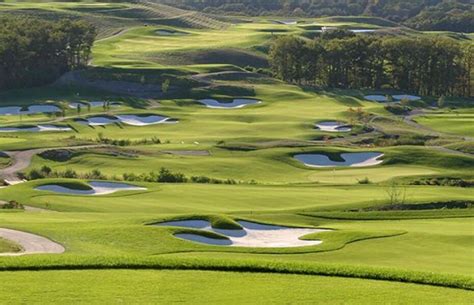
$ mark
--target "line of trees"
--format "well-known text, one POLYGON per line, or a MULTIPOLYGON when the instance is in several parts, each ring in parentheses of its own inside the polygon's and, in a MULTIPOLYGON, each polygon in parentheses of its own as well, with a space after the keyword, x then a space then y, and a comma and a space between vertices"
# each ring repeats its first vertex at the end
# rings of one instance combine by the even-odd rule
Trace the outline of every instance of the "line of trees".
POLYGON ((438 37, 433 38, 381 37, 338 33, 334 32, 330 40, 324 35, 311 41, 292 36, 282 36, 276 39, 270 51, 270 60, 273 73, 277 78, 294 83, 324 87, 367 89, 385 89, 392 88, 429 96, 463 96, 470 97, 473 93, 471 76, 473 72, 474 62, 474 46, 470 44, 462 44, 451 39, 438 37))
POLYGON ((83 21, 62 20, 58 21, 49 21, 31 18, 7 17, 3 16, 0 20, 0 90, 5 89, 28 87, 50 83, 66 72, 85 66, 89 60, 92 46, 96 36, 96 31, 93 26, 83 21))
POLYGON ((199 10, 209 13, 219 14, 226 13, 235 15, 240 14, 258 16, 265 16, 276 15, 298 17, 341 16, 358 16, 363 15, 367 16, 382 17, 393 21, 400 22, 418 29, 429 30, 447 30, 465 32, 474 32, 474 11, 472 7, 472 0, 336 0, 231 0, 152 0, 188 9, 199 10))

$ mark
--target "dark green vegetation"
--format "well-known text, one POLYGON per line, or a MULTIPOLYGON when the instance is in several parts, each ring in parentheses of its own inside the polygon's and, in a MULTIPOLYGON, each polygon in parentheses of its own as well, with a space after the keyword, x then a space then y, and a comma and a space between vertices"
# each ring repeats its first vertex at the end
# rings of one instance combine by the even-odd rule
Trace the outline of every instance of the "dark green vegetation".
POLYGON ((329 40, 324 34, 320 39, 308 42, 296 37, 285 36, 276 40, 270 52, 270 58, 274 74, 280 79, 301 84, 308 84, 326 87, 379 89, 384 88, 391 88, 431 96, 463 96, 470 97, 472 92, 472 85, 471 76, 474 72, 474 47, 470 44, 463 45, 449 38, 386 38, 357 36, 350 32, 335 32, 329 40))
POLYGON ((292 0, 244 0, 240 1, 226 0, 203 0, 199 1, 189 0, 159 0, 159 2, 180 6, 184 8, 201 10, 210 13, 226 13, 239 15, 243 14, 255 16, 276 15, 299 17, 340 16, 353 16, 362 15, 380 17, 399 22, 403 22, 408 25, 421 30, 443 30, 465 32, 474 32, 474 14, 471 1, 467 0, 446 1, 442 0, 417 0, 413 1, 405 0, 384 0, 380 1, 354 0, 333 1, 321 0, 298 1, 292 0))
POLYGON ((83 21, 76 21, 62 20, 58 22, 50 22, 33 18, 18 18, 2 16, 0 20, 0 90, 5 89, 42 85, 52 82, 64 73, 72 70, 84 67, 88 62, 95 37, 95 29, 83 21))
MULTIPOLYGON (((445 83, 446 73, 458 73, 466 66, 460 53, 472 43, 467 34, 442 32, 426 33, 403 27, 393 21, 364 16, 347 16, 298 19, 299 24, 274 24, 275 17, 231 17, 187 10, 152 2, 0 2, 0 15, 32 16, 63 24, 62 18, 94 24, 100 38, 94 42, 88 66, 65 74, 53 85, 0 92, 0 106, 26 106, 48 103, 61 107, 61 114, 0 115, 0 127, 51 125, 69 127, 70 131, 0 132, 1 178, 13 184, 0 189, 0 216, 0 227, 41 235, 65 247, 65 253, 0 257, 1 295, 11 303, 96 303, 180 303, 365 304, 470 304, 472 299, 474 263, 472 259, 474 178, 473 101, 461 88, 459 78, 445 83), (232 236, 218 230, 230 230, 238 236, 246 226, 242 222, 326 230, 300 236, 300 243, 314 242, 311 246, 274 248, 207 245, 178 238, 183 233, 221 239, 232 236), (310 168, 293 158, 298 154, 319 154, 341 162, 345 154, 362 152, 383 153, 381 165, 369 162, 360 167, 310 168), (304 71, 311 79, 281 81, 273 77, 269 67, 271 45, 283 41, 293 48, 285 51, 293 62, 308 60, 309 65, 290 70, 292 76, 304 71), (262 102, 235 109, 212 109, 198 102, 202 98, 230 102, 237 98, 258 100, 262 102), (393 95, 414 94, 401 89, 422 92, 421 100, 380 103, 365 100, 364 95, 393 95), (155 224, 179 220, 204 220, 211 223, 216 233, 179 226, 160 226, 155 224), (129 124, 119 121, 106 125, 85 125, 85 118, 108 120, 129 115, 129 124), (325 131, 314 126, 323 122, 338 122, 351 130, 325 131), (426 58, 404 54, 413 50, 429 53, 430 67, 421 67, 426 58), (106 191, 119 183, 134 185, 134 190, 106 191), (174 120, 148 125, 147 118, 153 115, 174 120), (54 185, 74 190, 70 193, 54 192, 54 185), (384 58, 381 76, 372 73, 384 58), (300 46, 311 51, 298 59, 300 46), (326 83, 313 86, 320 74, 326 83), (371 29, 375 32, 348 32, 359 29, 371 29), (319 32, 324 26, 338 29, 319 32), (36 189, 47 184, 50 191, 36 189), (403 62, 393 62, 397 55, 403 62)), ((19 246, 0 240, 0 253, 17 251, 19 246)), ((373 6, 389 8, 391 1, 377 1, 373 6)))

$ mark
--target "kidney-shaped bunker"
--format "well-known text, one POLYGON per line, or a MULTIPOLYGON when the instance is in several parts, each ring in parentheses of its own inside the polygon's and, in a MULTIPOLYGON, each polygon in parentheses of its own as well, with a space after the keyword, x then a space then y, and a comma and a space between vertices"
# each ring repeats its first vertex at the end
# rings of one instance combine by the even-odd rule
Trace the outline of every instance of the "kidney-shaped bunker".
POLYGON ((320 122, 315 124, 316 128, 322 131, 331 132, 349 132, 352 130, 351 126, 341 122, 331 121, 326 121, 324 122, 320 122))
POLYGON ((293 157, 305 165, 311 167, 353 167, 359 167, 372 166, 380 164, 384 161, 379 159, 384 155, 378 152, 361 152, 359 153, 344 153, 340 154, 341 160, 332 160, 328 155, 315 153, 313 154, 310 153, 306 154, 298 154, 293 157))
POLYGON ((314 233, 330 231, 326 229, 298 228, 262 224, 246 221, 237 221, 242 228, 239 230, 218 229, 212 227, 210 222, 205 220, 179 220, 177 221, 170 221, 157 224, 159 226, 186 228, 211 232, 219 234, 222 238, 213 238, 205 234, 189 233, 179 233, 175 234, 176 237, 190 241, 212 245, 221 245, 243 247, 295 247, 317 245, 323 242, 319 240, 301 240, 300 237, 314 233))
POLYGON ((205 105, 209 108, 222 109, 231 109, 242 108, 248 105, 258 104, 262 102, 259 100, 253 99, 249 99, 237 98, 239 99, 234 99, 230 102, 224 101, 220 101, 213 99, 204 99, 197 101, 200 103, 205 105))
POLYGON ((125 191, 146 190, 146 188, 124 183, 111 182, 101 181, 93 181, 86 185, 79 185, 81 186, 76 188, 74 184, 49 184, 41 185, 35 188, 35 190, 55 192, 56 193, 76 195, 102 195, 111 194, 120 191, 125 191))

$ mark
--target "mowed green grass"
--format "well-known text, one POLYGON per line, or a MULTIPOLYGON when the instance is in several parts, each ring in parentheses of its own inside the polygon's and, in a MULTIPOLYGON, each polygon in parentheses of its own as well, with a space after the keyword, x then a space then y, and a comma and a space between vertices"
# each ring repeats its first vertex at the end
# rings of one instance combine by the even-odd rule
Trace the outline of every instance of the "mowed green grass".
POLYGON ((442 113, 436 114, 431 114, 423 116, 416 118, 417 122, 438 131, 448 133, 465 136, 474 137, 474 109, 469 108, 467 109, 463 109, 451 111, 447 111, 442 113))
POLYGON ((470 291, 410 284, 345 278, 292 275, 198 271, 116 270, 109 271, 105 270, 97 271, 82 271, 3 272, 2 277, 5 282, 0 288, 1 296, 13 303, 44 304, 52 301, 63 304, 93 304, 116 303, 151 304, 191 303, 196 304, 228 304, 257 303, 286 304, 290 303, 301 304, 323 303, 328 304, 346 304, 349 299, 351 304, 381 304, 390 300, 390 304, 405 304, 409 303, 428 304, 469 304, 474 294, 470 291), (133 293, 129 292, 133 286, 133 293), (17 285, 20 281, 23 285, 17 285))
MULTIPOLYGON (((127 213, 136 212, 173 213, 224 213, 240 211, 273 211, 296 210, 314 211, 343 209, 353 207, 383 204, 388 202, 387 187, 382 185, 341 185, 337 186, 311 185, 247 185, 181 184, 150 184, 136 183, 138 185, 147 187, 147 191, 130 191, 118 192, 110 195, 92 196, 75 196, 43 191, 34 190, 35 186, 51 183, 68 181, 66 180, 39 180, 14 186, 0 190, 0 198, 13 200, 39 207, 62 211, 107 212, 122 212, 127 213)), ((446 201, 452 199, 467 200, 473 196, 474 190, 467 188, 420 186, 407 186, 406 191, 407 201, 415 202, 446 201)))

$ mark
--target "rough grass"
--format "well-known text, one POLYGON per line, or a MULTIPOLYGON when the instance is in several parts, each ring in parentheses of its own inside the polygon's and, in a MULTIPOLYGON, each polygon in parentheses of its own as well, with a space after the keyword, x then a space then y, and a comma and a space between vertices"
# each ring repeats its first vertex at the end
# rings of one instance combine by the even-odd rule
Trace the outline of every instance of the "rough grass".
POLYGON ((22 248, 18 245, 17 244, 10 241, 2 238, 0 236, 0 253, 13 252, 18 252, 22 250, 22 248))

